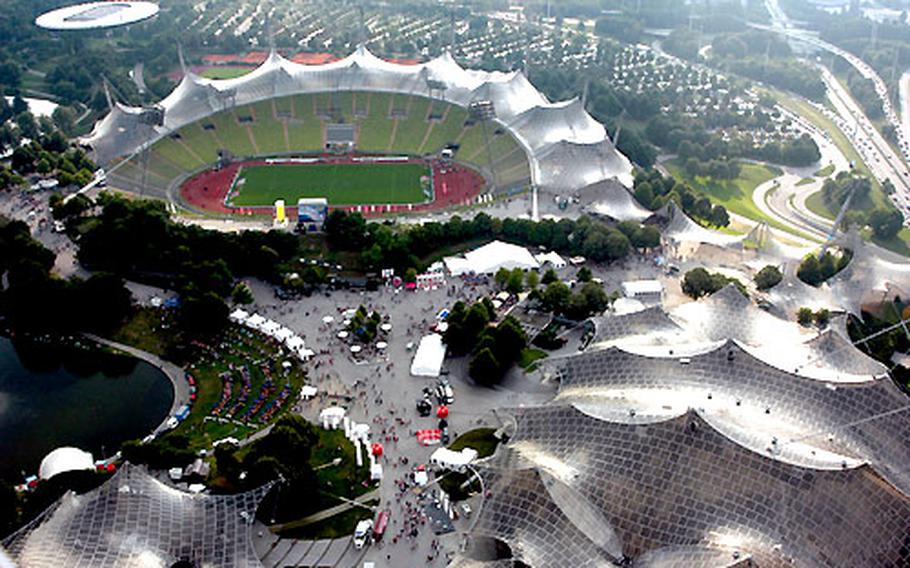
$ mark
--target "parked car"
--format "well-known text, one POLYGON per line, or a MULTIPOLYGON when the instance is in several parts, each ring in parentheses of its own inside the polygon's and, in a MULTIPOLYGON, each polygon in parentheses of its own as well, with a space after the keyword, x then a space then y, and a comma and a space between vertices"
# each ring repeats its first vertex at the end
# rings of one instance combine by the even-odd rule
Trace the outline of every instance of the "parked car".
POLYGON ((373 526, 373 522, 370 518, 365 520, 362 520, 356 525, 353 539, 354 547, 359 550, 363 548, 366 545, 371 533, 373 526))

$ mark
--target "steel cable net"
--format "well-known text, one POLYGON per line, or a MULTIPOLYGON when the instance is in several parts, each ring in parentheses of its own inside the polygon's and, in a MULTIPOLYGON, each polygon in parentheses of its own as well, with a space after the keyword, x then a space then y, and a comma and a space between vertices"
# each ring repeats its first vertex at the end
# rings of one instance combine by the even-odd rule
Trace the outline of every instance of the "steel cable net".
POLYGON ((194 495, 175 489, 150 476, 144 468, 125 464, 113 477, 100 487, 82 495, 68 493, 38 518, 2 543, 20 568, 84 568, 103 566, 131 567, 169 566, 180 560, 188 560, 200 567, 258 568, 262 566, 251 545, 251 524, 259 503, 272 486, 268 485, 249 492, 233 495, 194 495))
POLYGON ((910 501, 869 466, 829 469, 803 467, 754 451, 728 438, 693 409, 675 417, 647 423, 624 423, 595 417, 566 402, 557 401, 547 406, 514 410, 518 428, 508 445, 481 467, 488 493, 472 536, 502 539, 514 557, 536 568, 571 566, 590 567, 625 565, 706 567, 729 566, 905 566, 910 559, 910 543, 905 530, 910 518, 910 501), (608 529, 592 530, 599 523, 608 523, 608 529), (557 498, 558 493, 574 495, 574 499, 557 498), (572 500, 584 499, 583 508, 572 500))
POLYGON ((273 51, 263 64, 248 74, 234 79, 212 80, 187 72, 178 85, 159 105, 164 111, 163 125, 150 127, 140 121, 141 109, 117 104, 108 116, 97 123, 92 133, 82 141, 92 149, 93 157, 103 165, 110 165, 114 160, 132 155, 182 127, 228 109, 278 97, 325 92, 372 91, 429 97, 465 107, 476 101, 491 101, 495 110, 495 123, 515 135, 532 164, 533 181, 544 189, 575 190, 609 179, 616 179, 627 186, 631 185, 632 164, 614 148, 603 127, 592 118, 578 100, 552 104, 520 73, 488 72, 462 69, 448 53, 420 65, 404 65, 386 62, 361 47, 348 57, 328 64, 311 66, 294 63, 273 51), (565 182, 563 178, 572 164, 577 169, 565 182), (552 166, 566 173, 551 174, 546 171, 552 166))
POLYGON ((910 402, 887 375, 885 367, 860 352, 847 337, 843 318, 835 318, 825 332, 799 332, 799 326, 764 313, 731 288, 668 312, 661 307, 595 318, 593 345, 580 354, 550 359, 542 365, 544 375, 560 383, 555 399, 543 406, 508 411, 516 423, 510 441, 479 467, 487 491, 471 538, 497 539, 507 544, 513 557, 536 568, 564 566, 858 566, 906 566, 910 561, 910 539, 905 531, 910 515, 910 402))

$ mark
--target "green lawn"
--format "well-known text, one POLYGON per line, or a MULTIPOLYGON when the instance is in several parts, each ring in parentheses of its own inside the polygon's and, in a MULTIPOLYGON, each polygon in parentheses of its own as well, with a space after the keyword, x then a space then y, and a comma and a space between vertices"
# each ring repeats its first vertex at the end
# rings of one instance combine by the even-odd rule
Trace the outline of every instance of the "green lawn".
POLYGON ((787 227, 777 222, 760 211, 753 201, 752 194, 757 186, 775 177, 779 174, 767 166, 750 163, 743 163, 739 177, 733 180, 715 180, 709 177, 697 176, 693 177, 685 172, 678 160, 670 160, 663 164, 671 175, 678 180, 687 182, 695 191, 709 196, 713 202, 722 205, 732 212, 757 221, 767 221, 773 226, 790 231, 787 227))
POLYGON ((421 177, 431 175, 427 166, 416 164, 346 164, 342 165, 290 165, 245 167, 241 171, 237 181, 239 192, 232 200, 234 206, 271 205, 276 199, 284 199, 289 204, 295 204, 300 197, 326 197, 331 205, 386 204, 418 203, 426 200, 421 183, 421 177))
MULTIPOLYGON (((893 252, 906 256, 910 256, 910 229, 904 227, 895 238, 886 240, 875 238, 868 230, 862 235, 869 240, 893 252)), ((818 191, 810 195, 806 200, 806 207, 815 214, 831 220, 836 218, 838 212, 830 209, 822 197, 822 192, 818 191)), ((885 198, 879 191, 873 190, 871 198, 859 203, 855 208, 852 204, 850 209, 868 210, 874 208, 876 203, 880 203, 879 199, 885 198)))
POLYGON ((798 187, 808 185, 814 183, 815 179, 810 177, 806 177, 808 178, 803 178, 798 181, 795 185, 798 187))
POLYGON ((495 436, 495 428, 478 428, 464 433, 460 436, 451 444, 449 450, 458 451, 466 447, 477 450, 479 459, 493 455, 500 441, 495 436))
POLYGON ((817 171, 814 175, 817 177, 827 177, 834 173, 835 168, 833 164, 829 164, 817 171))
POLYGON ((201 76, 210 79, 230 79, 243 76, 251 72, 256 67, 242 66, 219 66, 215 67, 211 67, 202 71, 201 76))
MULTIPOLYGON (((290 408, 305 381, 304 368, 295 365, 285 370, 280 364, 285 360, 265 337, 237 327, 231 327, 223 334, 223 344, 232 346, 228 349, 218 349, 218 354, 201 348, 191 357, 192 362, 185 370, 196 379, 197 398, 187 419, 176 430, 189 436, 191 449, 211 448, 212 442, 229 436, 242 439, 274 421, 290 408), (266 419, 264 414, 265 405, 277 400, 286 389, 289 395, 279 410, 266 419), (224 373, 228 373, 232 387, 230 397, 217 414, 214 409, 222 399, 224 373), (241 371, 245 366, 249 373, 250 382, 246 400, 242 398, 244 380, 241 371), (261 393, 267 402, 257 409, 254 402, 261 393), (270 378, 272 382, 270 387, 265 384, 270 378)), ((168 359, 174 350, 173 315, 166 310, 143 308, 138 310, 121 328, 111 335, 112 340, 130 345, 168 359)), ((314 448, 314 459, 325 459, 324 452, 337 452, 338 439, 332 438, 321 444, 330 449, 314 448)), ((337 468, 359 483, 363 472, 347 467, 337 468)), ((324 475, 342 475, 336 472, 328 472, 324 475)))
POLYGON ((538 349, 527 348, 522 350, 518 364, 521 368, 528 372, 534 371, 537 367, 537 361, 547 357, 547 353, 538 349))

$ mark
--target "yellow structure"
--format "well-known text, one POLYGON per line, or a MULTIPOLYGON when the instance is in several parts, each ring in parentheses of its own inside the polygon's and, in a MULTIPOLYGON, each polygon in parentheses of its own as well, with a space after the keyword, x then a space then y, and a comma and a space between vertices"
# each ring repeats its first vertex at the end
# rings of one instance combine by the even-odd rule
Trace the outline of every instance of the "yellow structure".
POLYGON ((277 200, 275 203, 275 225, 283 225, 287 223, 285 204, 285 200, 277 200))

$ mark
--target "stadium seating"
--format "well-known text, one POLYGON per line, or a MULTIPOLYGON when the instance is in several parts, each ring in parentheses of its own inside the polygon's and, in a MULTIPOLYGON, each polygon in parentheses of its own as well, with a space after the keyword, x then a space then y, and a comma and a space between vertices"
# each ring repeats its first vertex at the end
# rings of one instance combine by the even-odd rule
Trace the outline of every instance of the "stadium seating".
POLYGON ((325 121, 340 121, 357 124, 357 149, 364 152, 422 154, 436 153, 447 144, 459 143, 458 159, 488 172, 495 171, 497 187, 504 188, 526 183, 531 177, 526 155, 511 135, 490 124, 487 130, 491 146, 488 153, 482 126, 478 125, 466 126, 468 114, 464 108, 419 96, 373 92, 340 92, 296 95, 239 106, 190 124, 155 144, 146 159, 140 154, 115 171, 111 178, 113 185, 150 195, 165 196, 169 185, 179 178, 217 161, 219 151, 225 149, 238 157, 277 155, 295 152, 318 152, 323 150, 325 121))

